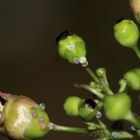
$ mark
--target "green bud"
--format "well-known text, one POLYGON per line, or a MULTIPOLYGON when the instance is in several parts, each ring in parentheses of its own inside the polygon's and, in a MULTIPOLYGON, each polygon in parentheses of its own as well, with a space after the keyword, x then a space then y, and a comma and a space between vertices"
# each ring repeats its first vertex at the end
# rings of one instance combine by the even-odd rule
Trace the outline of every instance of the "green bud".
POLYGON ((106 73, 106 69, 104 68, 98 68, 96 71, 96 72, 99 77, 103 77, 106 73))
POLYGON ((99 90, 100 90, 100 86, 93 81, 92 81, 88 84, 93 88, 99 90))
POLYGON ((129 96, 125 93, 118 93, 120 94, 113 95, 109 95, 105 97, 104 102, 104 110, 107 118, 114 121, 119 120, 126 119, 126 116, 129 114, 131 106, 131 100, 129 96))
POLYGON ((114 29, 114 34, 116 41, 118 41, 121 45, 125 47, 134 48, 137 44, 139 37, 139 30, 137 26, 132 20, 127 19, 124 19, 120 20, 115 24, 114 29))
POLYGON ((97 110, 97 106, 95 102, 91 99, 84 99, 80 102, 79 107, 79 115, 82 119, 86 121, 90 121, 95 117, 97 110))
POLYGON ((63 107, 65 112, 68 116, 78 116, 79 114, 78 107, 81 100, 82 99, 76 96, 71 96, 69 97, 65 100, 63 107))
POLYGON ((0 95, 1 99, 5 100, 4 105, 1 100, 1 109, 2 113, 0 117, 0 123, 5 125, 3 125, 3 126, 6 135, 13 139, 19 139, 26 140, 43 137, 45 135, 46 135, 49 130, 48 125, 50 121, 49 120, 47 113, 35 102, 31 99, 25 96, 19 95, 13 95, 4 93, 0 93, 0 95))
POLYGON ((140 68, 136 68, 134 69, 133 69, 125 73, 124 78, 125 79, 126 79, 128 85, 131 89, 136 90, 140 90, 140 68))
POLYGON ((58 52, 61 57, 66 60, 70 62, 71 63, 77 64, 79 63, 83 64, 86 63, 86 50, 85 43, 83 39, 77 35, 68 31, 66 31, 62 33, 57 37, 56 41, 57 41, 58 48, 58 52))
POLYGON ((137 22, 140 23, 140 0, 129 0, 129 3, 135 18, 136 18, 137 22))

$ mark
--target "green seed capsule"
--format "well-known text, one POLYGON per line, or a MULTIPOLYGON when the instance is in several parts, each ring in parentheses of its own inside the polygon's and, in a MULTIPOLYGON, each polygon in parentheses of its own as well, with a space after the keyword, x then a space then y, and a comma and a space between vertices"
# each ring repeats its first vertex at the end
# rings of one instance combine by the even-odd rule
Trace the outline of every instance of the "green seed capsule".
POLYGON ((76 96, 71 96, 69 97, 65 100, 63 107, 65 112, 68 116, 78 116, 79 114, 78 107, 81 100, 82 99, 76 96))
POLYGON ((3 93, 0 93, 0 97, 4 99, 5 101, 4 105, 3 103, 3 108, 1 108, 2 114, 1 112, 0 119, 0 124, 2 124, 3 128, 5 131, 5 135, 6 135, 13 139, 16 139, 21 140, 19 139, 25 140, 34 139, 42 137, 47 134, 49 130, 48 125, 50 121, 49 122, 49 118, 46 112, 35 102, 31 99, 25 96, 19 95, 20 96, 3 93))
POLYGON ((38 107, 34 108, 32 108, 30 113, 31 113, 32 118, 30 122, 25 130, 23 135, 25 135, 23 136, 30 139, 39 138, 45 136, 46 134, 49 130, 48 125, 50 121, 49 120, 47 113, 45 112, 44 111, 42 108, 38 107))
POLYGON ((140 68, 136 68, 134 69, 133 69, 129 71, 126 73, 125 72, 124 79, 126 79, 128 85, 131 89, 136 90, 140 90, 140 68))
POLYGON ((120 94, 113 95, 109 95, 105 97, 104 102, 104 110, 107 118, 114 121, 119 120, 125 119, 128 114, 129 114, 131 106, 131 100, 129 96, 127 94, 123 93, 118 93, 120 94))
POLYGON ((136 18, 137 22, 140 23, 140 0, 129 0, 129 3, 135 18, 136 18))
POLYGON ((66 31, 62 33, 57 37, 56 42, 57 42, 59 55, 64 59, 70 62, 71 63, 77 64, 80 63, 84 64, 86 61, 86 50, 85 43, 82 38, 75 34, 68 31, 66 31))
POLYGON ((86 121, 90 121, 95 117, 97 110, 97 106, 95 102, 91 99, 84 99, 80 102, 79 107, 79 115, 82 119, 86 121))
POLYGON ((120 21, 116 23, 114 27, 114 34, 116 41, 118 41, 122 46, 132 48, 136 46, 139 38, 139 30, 137 26, 132 20, 126 19, 121 19, 123 20, 118 20, 120 21))

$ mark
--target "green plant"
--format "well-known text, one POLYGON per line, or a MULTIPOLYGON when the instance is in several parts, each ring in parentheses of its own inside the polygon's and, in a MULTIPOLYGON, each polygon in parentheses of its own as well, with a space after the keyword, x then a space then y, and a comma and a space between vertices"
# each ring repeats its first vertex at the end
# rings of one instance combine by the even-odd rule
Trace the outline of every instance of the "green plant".
MULTIPOLYGON (((23 139, 27 140, 32 139, 36 139, 44 136, 50 132, 55 131, 85 134, 89 136, 94 136, 98 140, 123 139, 133 139, 135 136, 140 137, 140 117, 134 113, 133 113, 131 108, 133 104, 129 95, 128 89, 140 91, 140 68, 135 68, 126 72, 123 77, 119 81, 120 86, 117 92, 112 91, 112 90, 107 79, 107 73, 105 68, 101 67, 94 71, 88 66, 88 62, 86 56, 86 45, 84 40, 76 34, 69 31, 64 31, 57 37, 56 41, 58 48, 58 52, 61 58, 67 61, 72 64, 79 64, 79 66, 83 67, 91 77, 91 80, 89 84, 75 84, 75 87, 89 90, 92 96, 91 98, 83 98, 75 96, 71 96, 66 99, 63 106, 65 113, 69 116, 74 117, 78 117, 82 120, 80 121, 85 124, 84 128, 77 127, 73 127, 58 125, 52 122, 43 107, 39 105, 31 99, 27 97, 20 95, 14 95, 0 92, 0 96, 2 99, 0 103, 0 133, 13 139, 23 139), (102 117, 103 111, 107 119, 109 119, 112 124, 112 128, 103 122, 102 117), (128 121, 128 125, 132 125, 134 130, 130 129, 123 129, 124 121, 128 121)), ((138 47, 139 34, 139 30, 137 24, 133 21, 129 19, 122 19, 118 20, 114 26, 114 36, 117 42, 119 42, 122 46, 133 49, 140 60, 140 51, 138 47)), ((129 0, 130 5, 133 11, 135 17, 138 22, 140 22, 140 0, 129 0)))

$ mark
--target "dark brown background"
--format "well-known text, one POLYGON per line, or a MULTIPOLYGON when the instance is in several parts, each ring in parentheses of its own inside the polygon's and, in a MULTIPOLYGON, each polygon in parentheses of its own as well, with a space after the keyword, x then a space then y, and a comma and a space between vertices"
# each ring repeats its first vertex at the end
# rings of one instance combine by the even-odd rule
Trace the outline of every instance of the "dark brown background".
MULTIPOLYGON (((55 44, 55 39, 58 34, 64 30, 69 29, 83 37, 87 44, 88 58, 90 66, 95 69, 100 66, 103 66, 107 68, 109 80, 113 89, 115 90, 119 87, 117 82, 124 72, 128 69, 139 66, 139 62, 133 52, 129 49, 124 48, 115 42, 113 35, 113 25, 116 20, 123 17, 129 17, 133 19, 128 4, 128 0, 15 0, 5 0, 0 2, 0 90, 16 94, 22 94, 31 97, 40 104, 42 102, 46 104, 46 109, 52 121, 61 124, 76 126, 81 126, 80 120, 77 118, 66 117, 63 111, 62 105, 66 97, 70 95, 75 95, 83 97, 89 95, 86 91, 74 88, 72 83, 86 83, 90 81, 90 77, 86 73, 80 66, 72 65, 60 59, 57 53, 57 48, 55 44)), ((91 137, 72 134, 58 133, 51 133, 40 140, 55 140, 59 139, 88 140, 92 139, 91 137)), ((7 140, 3 135, 0 139, 7 140)))

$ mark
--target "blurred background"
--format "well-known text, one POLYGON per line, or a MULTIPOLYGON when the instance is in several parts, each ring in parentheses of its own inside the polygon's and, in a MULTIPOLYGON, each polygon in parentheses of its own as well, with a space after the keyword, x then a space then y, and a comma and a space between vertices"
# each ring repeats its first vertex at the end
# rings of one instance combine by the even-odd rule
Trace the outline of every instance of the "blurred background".
MULTIPOLYGON (((55 38, 59 33, 68 29, 79 35, 86 41, 87 47, 87 56, 90 66, 94 69, 101 66, 105 67, 107 69, 108 79, 113 90, 116 91, 118 87, 118 81, 127 70, 139 66, 139 61, 133 51, 129 49, 121 47, 114 39, 113 34, 113 25, 117 19, 124 17, 133 19, 128 3, 128 0, 101 0, 46 0, 5 0, 0 2, 0 90, 6 92, 17 94, 22 94, 32 98, 39 103, 45 103, 47 111, 50 117, 51 121, 60 124, 75 126, 83 126, 78 118, 67 117, 64 113, 62 106, 66 96, 75 95, 83 97, 89 96, 88 92, 84 90, 74 88, 73 83, 88 83, 91 79, 83 68, 78 65, 73 65, 66 62, 59 57, 57 51, 57 47, 55 43, 55 38)), ((49 133, 48 135, 40 140, 56 140, 58 139, 89 140, 94 138, 74 134, 58 133, 49 133)), ((135 93, 130 93, 135 101, 133 104, 133 109, 136 110, 136 102, 138 95, 135 93)), ((1 135, 0 139, 5 140, 9 140, 1 135)))

